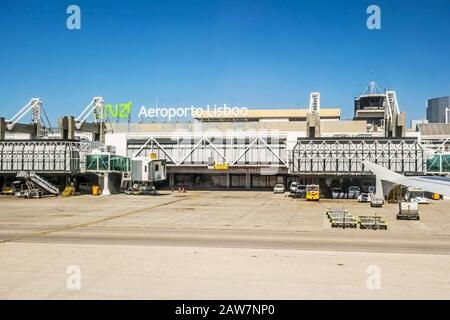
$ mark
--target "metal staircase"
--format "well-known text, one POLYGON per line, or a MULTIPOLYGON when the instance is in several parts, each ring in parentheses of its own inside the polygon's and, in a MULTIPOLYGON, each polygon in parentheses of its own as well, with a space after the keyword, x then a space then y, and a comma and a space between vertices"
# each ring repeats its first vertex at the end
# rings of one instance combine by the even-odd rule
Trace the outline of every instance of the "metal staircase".
POLYGON ((30 172, 30 180, 45 190, 52 194, 56 194, 55 195, 59 194, 59 189, 55 186, 43 178, 38 175, 34 172, 30 172))
POLYGON ((34 188, 35 184, 36 185, 43 189, 51 194, 58 195, 59 193, 59 189, 48 181, 37 174, 35 172, 31 171, 29 173, 22 171, 17 174, 17 177, 21 177, 25 179, 26 179, 26 183, 29 188, 34 188))

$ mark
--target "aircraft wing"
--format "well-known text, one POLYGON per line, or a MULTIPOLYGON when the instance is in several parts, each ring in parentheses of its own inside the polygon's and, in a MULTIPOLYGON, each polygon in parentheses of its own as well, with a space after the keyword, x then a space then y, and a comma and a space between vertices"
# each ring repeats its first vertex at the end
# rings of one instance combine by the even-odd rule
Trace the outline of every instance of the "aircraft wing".
POLYGON ((379 178, 386 181, 396 184, 403 185, 409 187, 443 195, 450 197, 450 179, 445 177, 423 176, 404 176, 368 161, 363 161, 364 165, 371 171, 379 178))

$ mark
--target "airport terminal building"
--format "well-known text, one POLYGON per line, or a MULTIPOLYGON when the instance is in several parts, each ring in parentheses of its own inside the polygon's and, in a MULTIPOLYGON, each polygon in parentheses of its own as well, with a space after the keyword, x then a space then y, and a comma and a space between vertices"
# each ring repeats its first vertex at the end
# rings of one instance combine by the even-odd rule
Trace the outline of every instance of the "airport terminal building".
MULTIPOLYGON (((438 130, 425 124, 419 126, 419 132, 406 129, 406 114, 400 110, 395 91, 375 92, 369 90, 355 101, 355 117, 351 120, 341 120, 341 108, 321 106, 319 92, 311 92, 309 107, 285 109, 249 109, 243 114, 224 115, 211 111, 195 114, 191 119, 180 121, 158 121, 134 123, 109 121, 102 117, 104 110, 103 98, 95 97, 78 118, 69 115, 58 119, 58 127, 51 130, 44 126, 42 103, 39 99, 32 101, 10 120, 0 117, 0 175, 3 180, 12 179, 19 172, 32 172, 61 187, 69 181, 82 181, 95 179, 96 175, 86 171, 86 157, 96 149, 126 158, 145 157, 164 159, 167 165, 167 180, 158 187, 169 188, 184 187, 194 189, 271 189, 277 182, 288 186, 292 180, 303 184, 318 183, 325 195, 335 186, 345 187, 356 184, 363 190, 374 184, 375 179, 371 172, 362 164, 362 160, 368 160, 405 175, 423 175, 428 174, 449 175, 450 128, 448 124, 438 130), (19 123, 26 111, 32 113, 32 122, 28 124, 19 123)), ((119 181, 121 172, 113 172, 119 181)))
MULTIPOLYGON (((171 188, 181 184, 191 188, 269 188, 278 183, 287 183, 289 172, 289 146, 294 147, 299 137, 307 138, 307 118, 308 110, 302 109, 249 110, 247 116, 226 119, 209 114, 188 123, 118 124, 111 124, 112 131, 106 134, 106 144, 114 147, 117 153, 131 157, 138 155, 148 156, 156 153, 157 158, 166 158, 168 162, 168 183, 171 188), (226 168, 215 169, 214 163, 226 164, 226 168)), ((324 136, 347 133, 352 134, 365 132, 365 123, 354 121, 340 121, 340 109, 322 109, 319 116, 323 117, 320 126, 324 136)))

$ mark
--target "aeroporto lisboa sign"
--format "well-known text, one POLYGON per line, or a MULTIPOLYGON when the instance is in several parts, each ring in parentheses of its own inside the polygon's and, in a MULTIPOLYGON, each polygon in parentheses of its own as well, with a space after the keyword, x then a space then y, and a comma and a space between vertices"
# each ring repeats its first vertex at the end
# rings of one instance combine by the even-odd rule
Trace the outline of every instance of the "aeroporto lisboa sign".
MULTIPOLYGON (((222 106, 212 105, 214 106, 207 105, 205 108, 192 106, 190 107, 149 107, 141 106, 139 109, 138 118, 157 119, 164 119, 169 120, 181 118, 187 118, 200 117, 206 115, 212 115, 216 117, 246 117, 248 110, 246 107, 230 107, 225 104, 222 106)), ((119 120, 129 120, 131 116, 132 101, 116 104, 114 105, 110 103, 105 104, 104 109, 104 117, 119 120)))

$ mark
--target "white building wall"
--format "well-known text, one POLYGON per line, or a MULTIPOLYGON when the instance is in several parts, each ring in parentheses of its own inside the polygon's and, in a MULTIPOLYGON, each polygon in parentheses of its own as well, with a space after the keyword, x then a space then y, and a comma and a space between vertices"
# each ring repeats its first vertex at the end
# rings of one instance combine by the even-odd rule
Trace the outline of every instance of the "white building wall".
POLYGON ((116 155, 123 156, 127 156, 127 133, 107 133, 105 136, 105 143, 107 146, 111 146, 115 147, 116 155))

